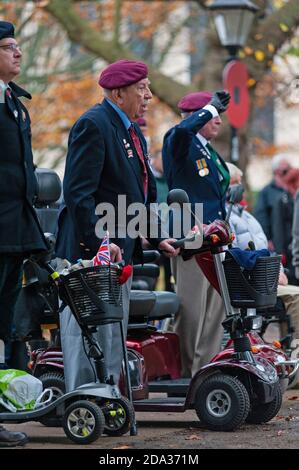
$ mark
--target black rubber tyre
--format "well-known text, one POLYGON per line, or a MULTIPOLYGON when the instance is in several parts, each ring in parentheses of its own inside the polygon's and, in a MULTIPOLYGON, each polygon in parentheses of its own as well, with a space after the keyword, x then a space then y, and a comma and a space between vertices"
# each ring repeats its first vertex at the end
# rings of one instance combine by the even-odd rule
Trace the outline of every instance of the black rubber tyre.
POLYGON ((288 390, 297 387, 297 385, 299 381, 299 369, 294 375, 293 377, 289 379, 288 387, 287 388, 288 390))
MULTIPOLYGON (((65 394, 65 383, 63 374, 55 372, 51 372, 43 374, 39 377, 43 384, 43 389, 47 388, 51 388, 53 391, 53 400, 54 400, 65 394)), ((40 419, 40 422, 44 425, 48 427, 62 427, 62 418, 58 418, 53 412, 53 416, 46 416, 40 419)))
POLYGON ((218 431, 233 431, 244 423, 250 408, 250 402, 248 393, 245 387, 239 379, 228 375, 221 374, 217 374, 206 379, 199 387, 196 394, 195 405, 195 410, 200 420, 208 429, 218 431))
POLYGON ((107 400, 103 406, 101 407, 105 418, 105 424, 104 433, 110 436, 120 436, 126 434, 130 429, 135 417, 134 409, 131 404, 126 398, 122 397, 122 398, 114 400, 107 400))
POLYGON ((94 442, 102 435, 105 424, 105 420, 101 408, 95 403, 85 400, 79 400, 74 402, 66 409, 62 423, 66 436, 75 443, 85 445, 94 442))
POLYGON ((282 393, 280 387, 278 387, 276 393, 274 400, 269 403, 263 404, 259 404, 252 407, 245 421, 250 424, 259 424, 268 422, 276 416, 280 409, 282 404, 282 393))

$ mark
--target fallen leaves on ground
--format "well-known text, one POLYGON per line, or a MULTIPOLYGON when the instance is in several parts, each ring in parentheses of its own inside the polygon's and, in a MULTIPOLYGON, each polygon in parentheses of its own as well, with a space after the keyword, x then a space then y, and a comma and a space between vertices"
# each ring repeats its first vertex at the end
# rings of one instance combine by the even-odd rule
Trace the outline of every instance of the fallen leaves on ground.
POLYGON ((118 449, 116 450, 125 449, 131 449, 135 447, 132 446, 124 445, 120 445, 122 446, 113 447, 113 449, 118 449))
POLYGON ((200 440, 201 438, 200 436, 193 434, 185 438, 185 440, 200 440))

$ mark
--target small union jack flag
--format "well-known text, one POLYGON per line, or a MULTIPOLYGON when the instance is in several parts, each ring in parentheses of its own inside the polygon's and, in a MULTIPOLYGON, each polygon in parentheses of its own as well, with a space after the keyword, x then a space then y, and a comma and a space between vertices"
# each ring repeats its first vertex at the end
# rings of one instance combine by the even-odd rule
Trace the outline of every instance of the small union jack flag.
POLYGON ((107 231, 106 234, 100 246, 96 255, 93 259, 93 266, 105 265, 109 265, 111 261, 110 254, 109 238, 109 234, 107 231))

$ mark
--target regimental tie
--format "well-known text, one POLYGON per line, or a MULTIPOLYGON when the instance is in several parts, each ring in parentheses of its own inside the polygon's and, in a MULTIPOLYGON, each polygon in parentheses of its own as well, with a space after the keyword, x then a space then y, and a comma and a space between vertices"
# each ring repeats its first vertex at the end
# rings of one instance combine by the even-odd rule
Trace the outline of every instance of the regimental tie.
POLYGON ((222 193, 223 195, 226 191, 229 184, 230 177, 229 173, 224 166, 219 158, 218 154, 217 153, 209 143, 205 145, 210 155, 211 155, 212 160, 216 166, 217 169, 220 177, 220 184, 222 193))
POLYGON ((145 196, 147 195, 148 189, 148 177, 147 168, 144 160, 144 156, 142 148, 139 137, 135 129, 133 124, 129 127, 129 132, 133 142, 135 148, 138 155, 141 166, 142 175, 144 192, 145 196))

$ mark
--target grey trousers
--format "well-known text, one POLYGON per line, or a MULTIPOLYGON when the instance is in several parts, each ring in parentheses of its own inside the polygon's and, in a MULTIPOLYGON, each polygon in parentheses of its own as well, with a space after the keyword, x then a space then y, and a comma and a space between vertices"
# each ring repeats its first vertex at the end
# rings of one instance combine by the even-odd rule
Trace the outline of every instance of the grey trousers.
MULTIPOLYGON (((69 307, 66 307, 60 315, 60 327, 62 348, 63 352, 65 381, 67 392, 71 391, 81 385, 95 381, 94 364, 92 368, 89 360, 86 355, 83 342, 80 328, 69 307)), ((97 326, 97 332, 93 334, 94 338, 98 340, 103 351, 108 372, 108 376, 113 375, 116 384, 118 383, 121 367, 123 357, 121 339, 120 326, 117 322, 113 324, 97 326)), ((129 300, 132 277, 122 286, 122 294, 124 315, 123 324, 126 336, 129 313, 129 300)))
POLYGON ((206 278, 193 257, 186 262, 179 256, 171 261, 173 274, 176 281, 176 292, 181 300, 180 309, 174 321, 174 330, 179 336, 183 377, 191 377, 203 366, 207 364, 212 358, 216 354, 220 351, 224 331, 221 324, 225 317, 224 305, 220 296, 206 278))

